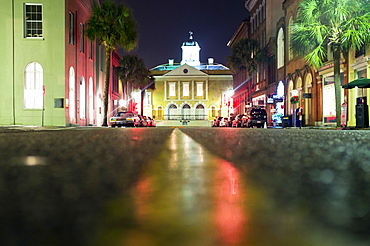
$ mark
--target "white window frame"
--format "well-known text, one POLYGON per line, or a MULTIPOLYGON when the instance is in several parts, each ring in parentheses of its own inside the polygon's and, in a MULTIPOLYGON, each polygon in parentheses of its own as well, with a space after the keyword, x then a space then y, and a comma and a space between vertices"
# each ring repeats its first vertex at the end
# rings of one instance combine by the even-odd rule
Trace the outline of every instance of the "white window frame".
POLYGON ((24 71, 24 108, 27 109, 42 109, 43 107, 43 69, 41 65, 39 63, 35 62, 30 62, 32 63, 27 64, 24 71))
POLYGON ((284 43, 284 32, 283 28, 280 28, 278 32, 277 45, 277 67, 278 69, 284 66, 284 54, 285 50, 284 43))
POLYGON ((43 5, 38 3, 25 3, 24 6, 24 37, 27 38, 42 38, 43 36, 43 5), (27 13, 27 10, 28 6, 32 6, 36 8, 39 6, 41 7, 41 13, 37 12, 34 12, 35 14, 32 16, 29 14, 34 13, 29 11, 27 13), (41 19, 36 16, 37 15, 38 15, 41 14, 41 19))
POLYGON ((188 82, 183 82, 183 96, 185 97, 189 97, 190 95, 190 83, 188 82))
POLYGON ((196 96, 199 97, 203 97, 204 95, 203 82, 196 82, 196 96))
POLYGON ((176 97, 176 83, 174 82, 170 82, 169 85, 169 96, 172 97, 176 97))

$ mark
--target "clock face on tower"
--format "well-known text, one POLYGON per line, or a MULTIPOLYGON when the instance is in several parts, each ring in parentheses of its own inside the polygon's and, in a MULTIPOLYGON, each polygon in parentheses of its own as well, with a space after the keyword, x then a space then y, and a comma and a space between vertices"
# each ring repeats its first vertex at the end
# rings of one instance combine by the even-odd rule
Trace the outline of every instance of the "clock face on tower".
POLYGON ((183 71, 185 74, 189 72, 187 71, 189 70, 185 69, 183 71))

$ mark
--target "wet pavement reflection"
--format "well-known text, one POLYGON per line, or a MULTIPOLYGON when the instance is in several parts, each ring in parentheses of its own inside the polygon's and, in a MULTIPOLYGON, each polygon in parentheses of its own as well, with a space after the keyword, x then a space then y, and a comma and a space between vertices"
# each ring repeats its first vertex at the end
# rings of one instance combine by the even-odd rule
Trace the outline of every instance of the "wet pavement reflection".
POLYGON ((175 129, 167 142, 168 148, 150 163, 149 167, 132 192, 136 204, 135 219, 138 225, 130 230, 126 238, 125 245, 239 245, 243 245, 246 236, 247 216, 245 205, 245 189, 238 172, 230 163, 223 159, 216 157, 179 130, 175 129))

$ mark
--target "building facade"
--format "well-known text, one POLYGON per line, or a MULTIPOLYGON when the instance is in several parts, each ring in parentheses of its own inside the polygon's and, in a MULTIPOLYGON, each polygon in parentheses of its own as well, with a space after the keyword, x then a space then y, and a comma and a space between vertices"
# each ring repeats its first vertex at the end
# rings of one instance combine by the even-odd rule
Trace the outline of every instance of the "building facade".
MULTIPOLYGON (((104 66, 105 60, 104 47, 97 45, 95 41, 88 40, 84 34, 92 9, 91 4, 97 1, 83 0, 57 0, 53 1, 43 0, 36 1, 4 0, 2 4, 0 20, 5 25, 0 29, 0 33, 5 37, 1 42, 0 49, 0 67, 3 79, 0 83, 1 102, 0 107, 0 125, 41 125, 50 126, 83 125, 102 125, 102 101, 104 78, 104 66)), ((114 94, 110 93, 111 99, 114 94)), ((113 102, 110 107, 113 109, 113 102)))
MULTIPOLYGON (((234 109, 236 114, 244 114, 247 108, 250 107, 251 97, 249 92, 251 91, 252 81, 251 82, 252 77, 245 71, 238 71, 233 73, 233 84, 234 92, 233 99, 235 107, 234 109)), ((241 22, 241 23, 238 29, 234 34, 230 41, 229 41, 227 46, 232 47, 241 40, 245 38, 249 38, 249 29, 250 25, 248 17, 241 22)))
MULTIPOLYGON (((151 109, 153 118, 160 120, 213 120, 216 116, 228 117, 234 113, 232 77, 230 70, 223 65, 214 63, 213 58, 209 58, 207 63, 200 63, 200 46, 193 38, 191 32, 189 39, 182 44, 182 59, 181 63, 176 63, 170 58, 169 63, 161 65, 151 69, 151 73, 154 77, 156 90, 147 94, 144 103, 144 108, 151 109)), ((146 115, 149 115, 149 110, 146 115)))
POLYGON ((2 23, 6 23, 0 31, 4 38, 0 47, 0 54, 2 58, 0 62, 1 72, 3 79, 0 84, 1 101, 0 116, 0 124, 10 125, 14 124, 39 125, 65 125, 66 121, 64 106, 65 90, 65 26, 65 1, 32 1, 28 2, 13 0, 4 0, 2 4, 0 19, 2 23))
POLYGON ((320 103, 322 100, 322 94, 321 81, 318 76, 317 71, 312 67, 307 65, 306 61, 300 57, 295 57, 290 49, 290 38, 291 32, 290 27, 297 18, 298 5, 299 1, 293 0, 286 0, 282 5, 285 17, 285 32, 282 32, 282 38, 278 39, 286 42, 278 43, 278 47, 284 46, 285 68, 285 72, 282 81, 286 82, 285 94, 286 102, 286 114, 295 116, 295 109, 299 107, 303 107, 303 120, 305 125, 318 125, 322 120, 322 104, 320 103), (292 104, 289 99, 294 96, 298 96, 300 100, 298 104, 292 104))
POLYGON ((252 79, 251 93, 251 106, 256 106, 265 108, 268 115, 268 122, 272 124, 274 114, 281 114, 284 110, 284 98, 280 97, 283 101, 277 100, 276 96, 282 89, 285 84, 279 82, 283 80, 284 70, 284 56, 281 52, 283 51, 277 47, 278 39, 281 35, 283 24, 284 16, 282 8, 282 4, 283 0, 248 0, 244 3, 246 8, 250 14, 250 33, 249 38, 256 40, 259 44, 260 48, 265 50, 267 54, 267 61, 259 64, 257 70, 252 79))
MULTIPOLYGON (((292 126, 294 126, 296 110, 299 106, 303 108, 303 120, 305 125, 332 126, 336 125, 336 117, 343 117, 342 115, 336 116, 335 103, 333 57, 329 52, 327 60, 321 68, 316 69, 308 65, 302 57, 295 57, 290 49, 291 32, 290 27, 297 18, 299 0, 274 1, 270 0, 246 0, 245 7, 250 13, 250 18, 243 21, 229 43, 230 47, 243 37, 257 40, 261 48, 266 48, 268 55, 267 63, 259 63, 256 74, 234 74, 234 89, 237 95, 242 95, 237 100, 241 106, 239 110, 243 114, 243 101, 248 101, 246 105, 263 107, 267 109, 270 121, 274 121, 274 115, 279 116, 285 115, 290 117, 292 126), (292 104, 290 99, 297 95, 299 99, 298 104, 292 104), (246 99, 245 95, 249 95, 250 100, 246 99), (250 87, 246 81, 251 81, 250 87)), ((358 51, 350 51, 347 59, 341 56, 341 85, 345 84, 361 77, 369 78, 369 69, 370 54, 369 47, 364 47, 358 51)), ((349 90, 342 89, 341 96, 345 118, 346 126, 356 126, 356 105, 358 97, 368 97, 370 90, 356 88, 349 90)))

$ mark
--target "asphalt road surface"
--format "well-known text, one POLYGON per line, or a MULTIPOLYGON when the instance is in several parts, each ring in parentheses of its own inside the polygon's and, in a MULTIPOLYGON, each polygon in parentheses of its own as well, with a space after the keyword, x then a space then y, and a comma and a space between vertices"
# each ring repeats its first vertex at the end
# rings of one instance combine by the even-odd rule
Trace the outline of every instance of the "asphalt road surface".
POLYGON ((81 245, 164 245, 205 246, 209 245, 292 246, 355 246, 370 245, 370 131, 350 130, 274 129, 251 129, 186 127, 182 128, 159 127, 155 128, 88 128, 81 127, 73 129, 0 129, 0 245, 38 246, 81 245))

